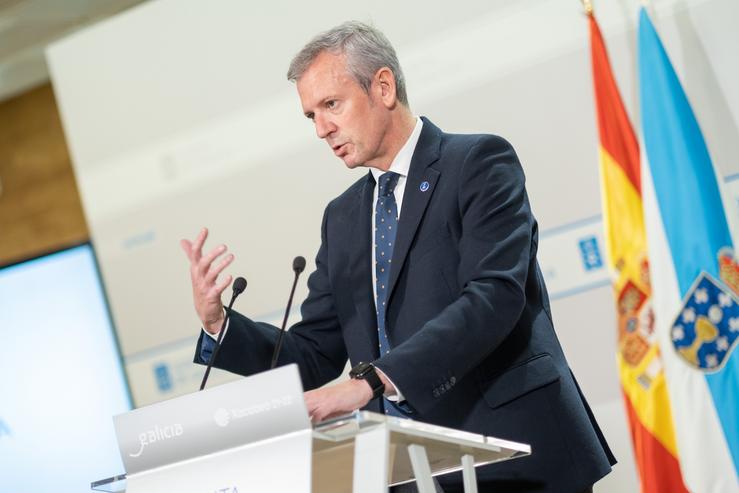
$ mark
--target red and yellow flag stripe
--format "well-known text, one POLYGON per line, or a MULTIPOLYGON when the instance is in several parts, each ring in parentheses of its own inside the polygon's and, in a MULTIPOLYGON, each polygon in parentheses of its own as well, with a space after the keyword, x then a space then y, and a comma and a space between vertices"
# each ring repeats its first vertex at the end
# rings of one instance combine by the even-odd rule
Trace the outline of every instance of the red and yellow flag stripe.
POLYGON ((613 282, 618 318, 618 367, 637 465, 641 480, 641 490, 645 493, 667 493, 686 492, 680 471, 669 398, 654 329, 646 238, 642 201, 639 146, 625 109, 611 69, 605 46, 598 24, 590 10, 589 17, 593 74, 600 145, 600 169, 604 223, 608 263, 614 276, 613 282))

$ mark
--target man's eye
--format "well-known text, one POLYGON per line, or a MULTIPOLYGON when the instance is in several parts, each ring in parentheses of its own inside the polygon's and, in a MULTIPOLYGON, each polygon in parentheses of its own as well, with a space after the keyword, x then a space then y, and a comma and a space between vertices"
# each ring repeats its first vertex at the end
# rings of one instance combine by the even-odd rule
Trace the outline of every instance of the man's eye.
POLYGON ((326 102, 326 106, 328 109, 332 109, 335 108, 336 104, 337 104, 335 100, 330 100, 326 102))

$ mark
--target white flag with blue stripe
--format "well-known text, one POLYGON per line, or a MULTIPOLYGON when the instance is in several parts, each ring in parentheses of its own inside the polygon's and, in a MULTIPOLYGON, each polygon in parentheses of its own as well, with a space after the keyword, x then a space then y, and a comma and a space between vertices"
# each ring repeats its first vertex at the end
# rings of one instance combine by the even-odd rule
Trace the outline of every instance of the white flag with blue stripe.
POLYGON ((739 320, 739 270, 736 259, 736 234, 730 227, 738 213, 735 207, 722 199, 723 193, 699 126, 677 76, 646 12, 642 7, 639 22, 639 80, 643 147, 643 188, 656 326, 670 395, 680 464, 686 486, 692 491, 718 493, 739 491, 739 320))

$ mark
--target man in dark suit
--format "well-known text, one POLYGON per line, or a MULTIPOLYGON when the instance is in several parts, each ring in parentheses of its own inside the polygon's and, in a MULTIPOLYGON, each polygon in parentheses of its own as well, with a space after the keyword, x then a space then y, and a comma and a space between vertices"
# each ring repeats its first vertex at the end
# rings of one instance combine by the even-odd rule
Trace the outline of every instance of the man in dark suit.
MULTIPOLYGON (((302 320, 287 332, 278 364, 297 363, 306 391, 306 404, 314 422, 361 408, 532 444, 532 456, 478 469, 481 490, 575 492, 587 491, 616 463, 568 366, 553 328, 547 293, 536 261, 537 229, 526 195, 523 172, 511 144, 494 135, 447 135, 428 120, 414 117, 409 109, 403 77, 393 48, 379 31, 359 23, 346 23, 316 37, 294 59, 287 77, 296 83, 304 113, 314 124, 317 133, 349 168, 367 166, 371 171, 329 204, 324 212, 316 269, 308 279, 309 295, 301 307, 302 320), (349 358, 355 377, 336 385, 319 388, 340 375, 349 358)), ((234 259, 222 245, 203 256, 204 229, 194 242, 183 240, 182 245, 190 261, 195 305, 204 327, 194 359, 201 364, 208 360, 224 316, 220 295, 231 282, 230 275, 218 283, 218 276, 234 259)), ((268 369, 278 329, 233 313, 215 366, 247 376, 268 369)), ((444 490, 454 491, 456 478, 450 478, 444 490)))

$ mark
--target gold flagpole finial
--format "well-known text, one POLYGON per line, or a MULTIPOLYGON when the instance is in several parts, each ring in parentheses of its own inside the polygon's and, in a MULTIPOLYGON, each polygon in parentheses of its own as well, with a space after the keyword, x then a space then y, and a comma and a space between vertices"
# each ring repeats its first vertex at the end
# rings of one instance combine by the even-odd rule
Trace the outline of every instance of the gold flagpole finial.
POLYGON ((581 0, 584 9, 587 15, 592 15, 593 11, 592 0, 581 0))

